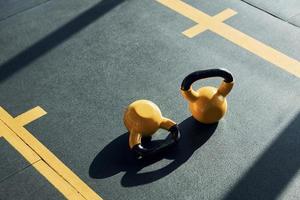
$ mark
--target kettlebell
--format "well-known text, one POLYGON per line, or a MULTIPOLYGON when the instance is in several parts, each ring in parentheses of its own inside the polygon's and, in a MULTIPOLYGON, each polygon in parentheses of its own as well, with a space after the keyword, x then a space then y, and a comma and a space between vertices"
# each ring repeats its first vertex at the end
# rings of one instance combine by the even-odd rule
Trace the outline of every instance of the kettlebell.
POLYGON ((148 100, 137 100, 132 103, 127 107, 125 111, 123 120, 126 127, 129 133, 129 148, 133 151, 137 158, 141 158, 155 154, 166 148, 171 146, 179 140, 180 136, 180 132, 177 124, 173 121, 167 118, 163 117, 160 110, 158 106, 152 102, 148 100), (168 130, 172 137, 167 137, 163 142, 157 145, 152 148, 148 148, 144 147, 142 143, 142 139, 145 138, 150 141, 153 134, 160 128, 168 130))
POLYGON ((182 82, 181 87, 181 91, 182 95, 189 103, 189 108, 191 112, 193 117, 200 122, 206 124, 210 124, 218 122, 224 115, 227 110, 227 104, 226 97, 231 90, 234 84, 233 76, 228 70, 220 68, 221 69, 212 69, 196 71, 186 76, 182 82), (197 91, 193 90, 192 85, 195 81, 206 78, 210 78, 211 77, 221 77, 224 79, 221 84, 218 88, 208 86, 200 88, 197 91))

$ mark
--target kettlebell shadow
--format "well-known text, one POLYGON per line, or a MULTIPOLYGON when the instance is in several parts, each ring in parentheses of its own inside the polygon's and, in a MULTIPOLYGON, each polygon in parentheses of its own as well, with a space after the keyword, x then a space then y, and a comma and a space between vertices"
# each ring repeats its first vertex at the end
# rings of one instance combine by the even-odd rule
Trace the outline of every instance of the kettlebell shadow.
MULTIPOLYGON (((181 138, 178 144, 152 157, 144 158, 140 160, 135 159, 128 146, 128 133, 123 134, 114 140, 101 150, 91 163, 89 170, 90 177, 97 179, 102 179, 111 177, 121 172, 125 172, 125 173, 121 180, 121 185, 125 187, 131 187, 150 183, 158 180, 168 175, 185 163, 193 154, 199 148, 213 135, 217 127, 218 123, 208 125, 200 123, 191 116, 179 124, 179 126, 181 133, 181 138), (159 169, 152 171, 139 173, 142 169, 155 163, 163 159, 171 160, 169 164, 159 169)), ((162 141, 153 141, 154 144, 162 141)))

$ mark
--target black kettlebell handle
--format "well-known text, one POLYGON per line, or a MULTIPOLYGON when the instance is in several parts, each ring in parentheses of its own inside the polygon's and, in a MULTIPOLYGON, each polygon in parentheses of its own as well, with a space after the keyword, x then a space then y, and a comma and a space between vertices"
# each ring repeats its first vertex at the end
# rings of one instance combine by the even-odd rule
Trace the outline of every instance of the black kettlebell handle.
POLYGON ((143 144, 136 144, 132 149, 136 157, 139 158, 147 157, 158 153, 178 142, 180 138, 180 133, 179 128, 177 124, 176 124, 167 130, 170 132, 171 137, 167 137, 163 143, 155 147, 151 148, 146 148, 141 145, 143 144))
POLYGON ((213 69, 203 70, 196 71, 186 76, 182 82, 181 86, 181 90, 186 91, 188 91, 193 83, 198 80, 206 78, 215 77, 220 77, 224 78, 224 82, 229 83, 233 82, 233 77, 231 73, 226 69, 221 68, 217 69, 213 69))

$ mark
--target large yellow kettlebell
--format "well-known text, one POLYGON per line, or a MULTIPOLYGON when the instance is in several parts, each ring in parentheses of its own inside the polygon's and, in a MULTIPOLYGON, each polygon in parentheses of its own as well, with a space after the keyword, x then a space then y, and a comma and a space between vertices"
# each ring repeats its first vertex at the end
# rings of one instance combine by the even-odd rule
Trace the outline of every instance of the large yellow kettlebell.
POLYGON ((181 85, 181 92, 184 98, 189 101, 189 108, 194 118, 199 121, 206 124, 216 123, 223 117, 227 110, 227 102, 225 97, 230 92, 232 88, 234 83, 232 73, 225 69, 210 69, 204 70, 196 71, 192 73, 185 77, 181 85), (195 81, 210 77, 220 77, 224 78, 224 79, 219 88, 211 87, 209 86, 200 88, 196 91, 193 90, 191 86, 195 81))
POLYGON ((152 102, 148 100, 137 100, 128 106, 125 111, 123 120, 125 125, 129 132, 129 146, 134 152, 138 158, 154 154, 170 146, 178 141, 180 136, 179 130, 177 124, 173 121, 167 118, 163 117, 160 110, 157 105, 152 102), (159 145, 152 148, 147 148, 143 147, 142 142, 143 137, 151 139, 151 136, 160 128, 170 131, 171 137, 167 137, 164 142, 159 145))

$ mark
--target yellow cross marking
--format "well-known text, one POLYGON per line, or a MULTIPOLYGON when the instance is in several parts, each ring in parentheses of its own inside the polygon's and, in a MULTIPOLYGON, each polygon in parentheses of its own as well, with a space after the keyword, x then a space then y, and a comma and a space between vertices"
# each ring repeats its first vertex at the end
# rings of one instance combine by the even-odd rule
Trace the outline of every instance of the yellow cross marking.
POLYGON ((22 154, 25 159, 31 164, 32 164, 42 159, 31 149, 10 129, 0 120, 0 130, 2 135, 7 142, 12 146, 21 154, 22 154))
MULTIPOLYGON (((186 36, 190 38, 191 38, 207 30, 210 27, 202 25, 199 21, 198 24, 190 28, 183 32, 182 33, 186 36)), ((237 12, 231 9, 226 9, 213 17, 212 19, 218 22, 222 22, 237 14, 237 12)))
POLYGON ((300 78, 300 62, 294 59, 289 57, 282 53, 251 37, 228 25, 222 22, 225 20, 236 14, 236 12, 230 9, 227 9, 213 17, 208 15, 201 11, 180 0, 155 0, 158 2, 188 18, 193 21, 197 23, 196 25, 187 30, 182 33, 191 38, 204 31, 209 30, 221 36, 239 46, 247 50, 271 63, 279 67, 300 78))
POLYGON ((38 106, 14 118, 15 122, 19 124, 19 126, 24 126, 37 119, 41 117, 46 114, 48 113, 42 109, 42 108, 38 106))
POLYGON ((101 199, 98 194, 97 194, 87 185, 74 173, 66 166, 49 150, 41 143, 27 130, 23 126, 37 119, 46 114, 46 112, 40 107, 36 107, 14 118, 10 115, 0 106, 0 132, 3 137, 36 169, 55 187, 68 199, 93 199, 91 200, 101 199))

